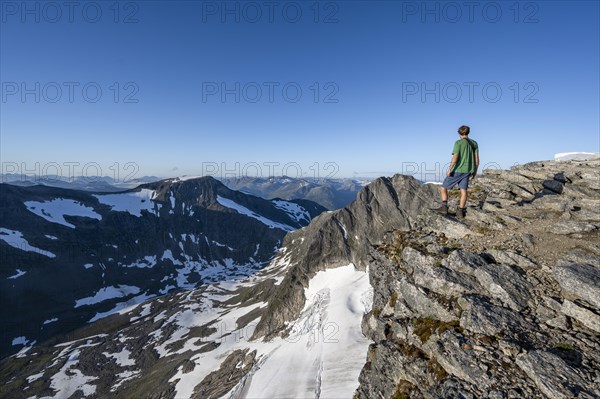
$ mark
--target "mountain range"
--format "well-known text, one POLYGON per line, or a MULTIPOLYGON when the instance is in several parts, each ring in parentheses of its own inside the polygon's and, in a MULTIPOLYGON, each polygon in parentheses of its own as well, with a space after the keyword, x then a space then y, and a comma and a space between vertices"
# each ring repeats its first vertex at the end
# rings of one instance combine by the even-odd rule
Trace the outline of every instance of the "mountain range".
POLYGON ((21 187, 8 184, 0 184, 0 247, 2 258, 0 273, 0 315, 3 321, 3 335, 0 344, 0 353, 4 356, 32 343, 72 330, 153 297, 164 295, 174 290, 191 289, 199 285, 248 276, 268 263, 279 247, 286 233, 308 224, 312 218, 326 209, 307 200, 268 200, 231 190, 214 178, 205 177, 191 180, 170 179, 141 185, 136 188, 116 193, 99 193, 43 186, 21 187))
MULTIPOLYGON (((329 178, 312 179, 304 178, 296 178, 285 176, 274 176, 266 178, 261 177, 239 176, 240 177, 216 177, 232 190, 240 191, 267 199, 273 199, 278 198, 287 200, 300 199, 306 199, 317 203, 330 210, 342 208, 355 199, 357 192, 371 179, 329 178)), ((129 180, 116 179, 109 176, 77 176, 69 178, 58 176, 44 175, 40 176, 10 173, 0 175, 0 182, 21 186, 29 186, 40 185, 65 188, 95 192, 116 192, 136 187, 141 184, 154 182, 168 179, 161 179, 155 176, 146 176, 129 180)), ((205 176, 184 176, 174 179, 187 180, 205 176)))
POLYGON ((233 177, 220 179, 223 183, 232 189, 250 193, 265 198, 302 199, 310 200, 320 204, 330 210, 342 208, 354 200, 359 190, 371 180, 364 179, 339 179, 327 178, 317 179, 293 178, 285 176, 264 178, 262 177, 233 177))

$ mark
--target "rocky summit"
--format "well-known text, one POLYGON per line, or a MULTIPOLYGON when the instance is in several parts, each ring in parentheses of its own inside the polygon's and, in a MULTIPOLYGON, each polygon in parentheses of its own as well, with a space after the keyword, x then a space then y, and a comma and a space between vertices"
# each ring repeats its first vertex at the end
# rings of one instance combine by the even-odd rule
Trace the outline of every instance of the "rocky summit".
MULTIPOLYGON (((0 362, 0 398, 74 398, 253 398, 257 397, 374 398, 595 398, 600 396, 600 159, 532 162, 505 170, 487 170, 471 183, 466 218, 439 213, 438 187, 401 175, 377 179, 359 191, 354 201, 343 209, 319 214, 306 227, 287 233, 280 249, 268 265, 245 278, 209 283, 188 291, 170 293, 37 345, 0 362)), ((456 209, 457 190, 450 192, 450 209, 456 209)), ((153 187, 160 197, 161 187, 153 187)))

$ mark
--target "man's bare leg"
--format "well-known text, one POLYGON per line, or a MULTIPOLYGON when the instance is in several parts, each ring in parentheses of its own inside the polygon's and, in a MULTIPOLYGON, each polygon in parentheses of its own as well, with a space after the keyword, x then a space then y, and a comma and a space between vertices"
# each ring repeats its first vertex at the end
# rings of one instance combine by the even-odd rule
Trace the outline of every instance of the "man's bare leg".
POLYGON ((444 202, 448 200, 448 190, 446 188, 442 187, 440 187, 440 190, 441 200, 444 202))
POLYGON ((467 189, 460 189, 460 193, 461 192, 459 204, 460 208, 465 208, 467 200, 467 189))

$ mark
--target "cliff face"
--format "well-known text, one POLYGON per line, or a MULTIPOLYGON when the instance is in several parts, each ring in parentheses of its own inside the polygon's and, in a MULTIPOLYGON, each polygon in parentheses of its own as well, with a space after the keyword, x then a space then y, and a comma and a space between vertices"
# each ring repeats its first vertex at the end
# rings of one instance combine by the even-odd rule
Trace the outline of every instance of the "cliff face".
MULTIPOLYGON (((600 239, 600 160, 575 160, 564 162, 534 162, 507 171, 489 170, 472 183, 466 220, 436 213, 437 187, 403 175, 378 179, 361 190, 352 204, 338 211, 322 213, 306 227, 287 234, 280 250, 267 267, 244 279, 207 285, 193 291, 167 295, 42 345, 0 363, 0 396, 20 398, 71 393, 84 396, 173 398, 178 397, 333 397, 388 398, 591 398, 600 396, 600 239), (78 375, 79 386, 71 383, 71 375, 78 375)), ((452 191, 449 207, 456 206, 458 192, 452 191)))
POLYGON ((266 311, 254 333, 255 339, 264 336, 269 338, 283 331, 287 322, 297 318, 304 304, 303 292, 310 279, 319 271, 352 263, 360 270, 364 270, 369 263, 368 252, 373 245, 381 242, 386 232, 393 230, 410 231, 417 215, 432 206, 436 199, 436 188, 431 185, 423 185, 413 178, 397 174, 392 178, 379 178, 361 190, 354 201, 347 207, 334 212, 327 212, 318 216, 307 227, 288 234, 284 239, 283 246, 287 250, 280 255, 288 266, 285 277, 274 294, 275 300, 270 301, 266 311))

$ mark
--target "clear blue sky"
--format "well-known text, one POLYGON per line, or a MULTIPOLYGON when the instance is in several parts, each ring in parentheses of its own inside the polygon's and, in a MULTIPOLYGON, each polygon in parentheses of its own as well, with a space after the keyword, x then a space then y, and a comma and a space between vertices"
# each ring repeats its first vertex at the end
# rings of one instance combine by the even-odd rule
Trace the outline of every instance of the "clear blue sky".
MULTIPOLYGON (((600 14, 598 1, 475 2, 472 9, 460 2, 345 1, 331 2, 210 2, 194 1, 82 2, 70 9, 62 2, 1 2, 0 75, 2 84, 0 153, 4 172, 18 164, 20 172, 57 163, 68 173, 66 162, 79 162, 75 174, 90 162, 101 166, 103 175, 113 175, 116 161, 122 177, 134 169, 124 169, 127 161, 137 164, 136 176, 202 174, 223 166, 235 173, 257 170, 243 166, 255 161, 266 175, 271 161, 274 174, 281 174, 284 165, 299 164, 304 174, 321 176, 385 175, 448 162, 458 126, 468 124, 480 146, 482 163, 505 166, 548 158, 561 151, 599 151, 599 90, 600 14), (327 162, 334 162, 338 170, 324 167, 327 162), (294 101, 299 88, 303 95, 294 101)), ((298 172, 291 166, 286 172, 294 177, 298 172)))

